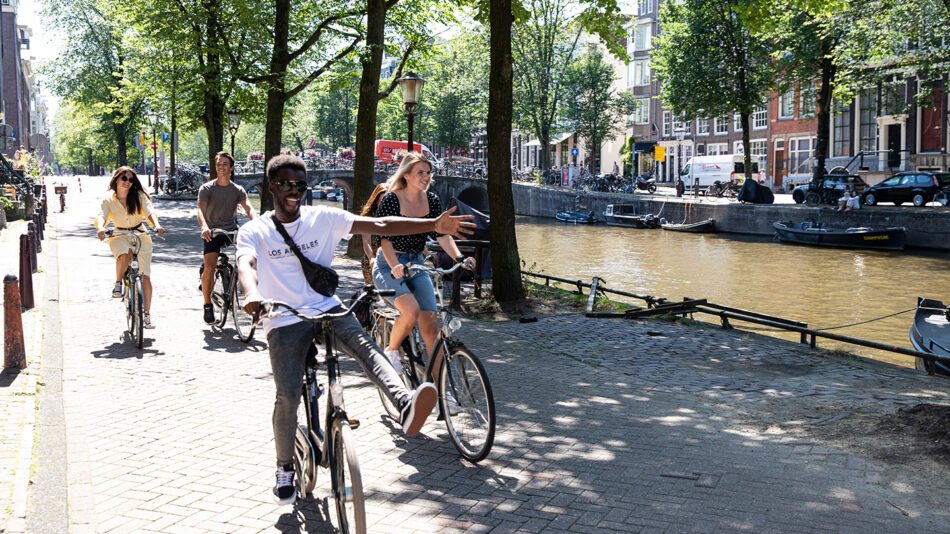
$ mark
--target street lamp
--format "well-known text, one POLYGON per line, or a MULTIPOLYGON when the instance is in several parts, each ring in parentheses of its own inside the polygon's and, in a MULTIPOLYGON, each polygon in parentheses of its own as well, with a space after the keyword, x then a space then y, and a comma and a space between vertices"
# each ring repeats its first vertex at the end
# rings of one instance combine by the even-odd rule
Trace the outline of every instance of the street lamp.
POLYGON ((159 192, 158 166, 157 155, 157 144, 156 131, 158 119, 158 113, 151 109, 147 115, 152 126, 153 140, 152 144, 153 154, 153 168, 155 176, 154 181, 154 192, 157 196, 159 192))
POLYGON ((686 131, 684 127, 681 126, 674 129, 673 132, 677 137, 677 145, 676 168, 676 177, 675 177, 677 181, 681 179, 682 163, 682 142, 684 138, 686 131))
POLYGON ((238 109, 234 108, 227 111, 228 130, 229 130, 231 137, 231 154, 233 158, 235 154, 235 136, 239 128, 241 122, 242 116, 238 109))
POLYGON ((426 81, 415 73, 409 72, 404 76, 397 80, 400 86, 403 100, 406 110, 406 116, 408 120, 408 135, 407 152, 413 152, 413 119, 416 114, 412 112, 412 108, 416 105, 423 86, 426 81))

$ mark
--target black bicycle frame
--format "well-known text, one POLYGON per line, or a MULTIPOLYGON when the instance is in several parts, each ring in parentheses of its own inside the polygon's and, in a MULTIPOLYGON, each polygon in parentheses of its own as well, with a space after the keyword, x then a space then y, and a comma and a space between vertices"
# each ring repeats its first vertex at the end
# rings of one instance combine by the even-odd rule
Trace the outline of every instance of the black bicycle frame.
POLYGON ((332 320, 322 322, 324 336, 325 358, 329 387, 325 393, 318 385, 317 372, 319 365, 317 358, 319 353, 315 337, 306 361, 304 386, 305 407, 308 429, 308 436, 319 457, 319 466, 326 468, 330 465, 329 448, 325 446, 327 437, 318 423, 319 411, 319 402, 322 395, 330 395, 324 428, 329 432, 335 419, 342 418, 345 423, 350 424, 347 416, 341 405, 341 399, 334 399, 333 386, 339 384, 338 358, 332 346, 333 336, 332 320))

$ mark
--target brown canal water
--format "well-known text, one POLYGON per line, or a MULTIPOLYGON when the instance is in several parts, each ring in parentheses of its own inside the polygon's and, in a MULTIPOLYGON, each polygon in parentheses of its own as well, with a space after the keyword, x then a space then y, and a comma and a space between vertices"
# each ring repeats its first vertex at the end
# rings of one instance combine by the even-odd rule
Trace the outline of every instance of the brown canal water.
MULTIPOLYGON (((605 280, 609 288, 677 300, 684 298, 705 298, 710 302, 804 322, 819 329, 870 321, 862 325, 833 329, 835 333, 912 349, 908 336, 918 295, 950 302, 950 253, 918 251, 899 252, 822 248, 782 244, 768 238, 738 236, 731 234, 694 234, 655 230, 641 230, 601 225, 572 225, 537 217, 517 217, 516 231, 520 255, 526 270, 589 283, 595 275, 605 280), (874 320, 900 311, 896 316, 874 320)), ((914 367, 912 357, 818 338, 818 347, 836 348, 894 364, 914 367)), ((797 342, 800 335, 733 320, 736 327, 797 342)), ((699 313, 696 319, 718 323, 718 318, 699 313)), ((642 306, 642 301, 614 296, 618 300, 642 306)), ((250 194, 251 203, 258 209, 260 199, 250 194)), ((314 200, 318 203, 340 207, 341 203, 314 200)))
MULTIPOLYGON (((918 295, 950 302, 950 253, 896 252, 822 248, 782 244, 766 238, 745 238, 722 234, 694 234, 655 230, 641 230, 600 225, 570 225, 543 218, 518 217, 516 231, 521 258, 527 270, 590 283, 595 275, 605 279, 609 288, 678 300, 684 297, 703 298, 715 303, 804 322, 819 329, 867 321, 914 308, 918 295)), ((831 330, 840 334, 912 349, 908 336, 913 317, 913 310, 895 316, 852 327, 831 330)), ((912 357, 818 338, 818 347, 835 348, 900 365, 914 366, 912 357)), ((798 333, 778 332, 756 324, 734 321, 733 326, 796 341, 798 333)), ((695 318, 718 323, 718 318, 699 313, 695 318)), ((643 305, 642 301, 631 299, 632 304, 643 305)))

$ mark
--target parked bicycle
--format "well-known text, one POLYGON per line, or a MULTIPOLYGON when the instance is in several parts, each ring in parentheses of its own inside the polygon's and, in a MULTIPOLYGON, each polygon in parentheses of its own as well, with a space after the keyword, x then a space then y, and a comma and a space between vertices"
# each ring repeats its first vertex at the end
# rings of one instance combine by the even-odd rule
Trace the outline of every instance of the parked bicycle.
POLYGON ((181 196, 185 194, 197 194, 198 189, 204 182, 204 176, 199 169, 182 164, 177 166, 173 175, 168 177, 162 182, 161 186, 164 193, 171 196, 181 196))
MULTIPOLYGON (((453 335, 461 326, 461 321, 449 314, 443 298, 443 278, 455 272, 463 263, 459 263, 449 269, 442 269, 423 264, 408 264, 407 271, 423 271, 433 278, 441 327, 434 347, 427 352, 416 325, 400 348, 403 371, 401 376, 408 390, 413 390, 424 382, 435 382, 438 391, 440 419, 444 419, 451 440, 461 455, 472 463, 479 462, 487 456, 493 444, 496 423, 493 396, 487 373, 479 359, 453 335), (438 377, 433 377, 433 368, 439 364, 438 377)), ((379 346, 386 348, 398 311, 381 300, 373 310, 371 333, 379 346)), ((387 414, 398 422, 400 415, 398 410, 381 390, 380 395, 387 414)))
MULTIPOLYGON (((215 324, 218 328, 223 328, 227 322, 228 312, 231 312, 238 339, 245 343, 250 342, 254 335, 255 327, 253 317, 244 310, 245 295, 240 283, 236 266, 231 263, 228 256, 222 250, 219 254, 213 281, 211 300, 217 320, 215 324)), ((212 238, 222 234, 228 236, 229 242, 225 247, 230 248, 235 246, 237 235, 236 231, 229 232, 219 229, 212 229, 212 238)), ((203 264, 199 274, 203 271, 203 264)))
POLYGON ((316 334, 307 356, 302 389, 304 422, 298 422, 294 451, 294 464, 298 497, 310 497, 316 483, 318 466, 330 470, 332 494, 334 498, 339 531, 343 533, 352 532, 362 534, 366 532, 365 508, 359 463, 352 431, 359 427, 359 421, 350 418, 345 411, 338 357, 333 349, 334 343, 333 321, 349 315, 357 305, 379 296, 393 296, 395 291, 378 291, 371 289, 344 311, 308 316, 282 302, 270 300, 262 302, 263 317, 273 318, 282 314, 283 309, 304 321, 321 325, 323 334, 323 357, 329 388, 323 420, 319 412, 320 397, 328 392, 317 378, 319 349, 316 334))
POLYGON ((733 180, 728 180, 724 181, 716 180, 712 185, 708 186, 705 193, 708 198, 714 196, 719 197, 736 198, 743 185, 733 180))
POLYGON ((142 276, 139 272, 138 256, 141 246, 141 237, 149 234, 147 227, 140 225, 145 230, 139 231, 124 230, 116 228, 106 230, 106 237, 127 236, 131 238, 132 246, 132 259, 122 278, 124 289, 122 300, 126 309, 127 323, 127 331, 134 341, 137 348, 142 348, 144 336, 144 293, 142 276))

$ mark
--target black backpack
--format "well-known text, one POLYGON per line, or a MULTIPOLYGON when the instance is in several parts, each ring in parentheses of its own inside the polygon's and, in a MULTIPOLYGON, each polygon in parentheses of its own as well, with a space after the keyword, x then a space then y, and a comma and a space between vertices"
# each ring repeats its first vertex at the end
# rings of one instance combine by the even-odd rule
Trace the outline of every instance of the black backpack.
MULTIPOLYGON (((353 314, 363 328, 363 329, 369 332, 372 326, 371 301, 363 300, 356 304, 353 310, 353 314)), ((347 304, 351 306, 366 293, 367 288, 370 288, 374 286, 364 286, 351 296, 347 304)))

